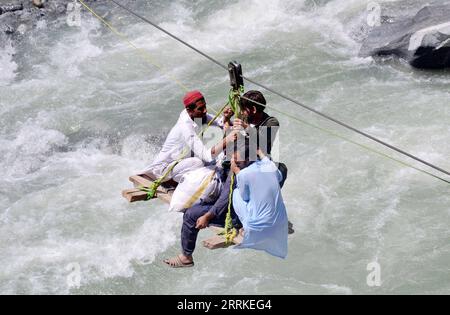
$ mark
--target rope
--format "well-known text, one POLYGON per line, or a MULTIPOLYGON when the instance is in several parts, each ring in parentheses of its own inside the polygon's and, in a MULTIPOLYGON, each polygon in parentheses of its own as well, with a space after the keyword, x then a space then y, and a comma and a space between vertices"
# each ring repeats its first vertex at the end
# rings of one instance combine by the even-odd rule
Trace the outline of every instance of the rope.
POLYGON ((188 209, 192 207, 195 202, 201 197, 213 179, 214 175, 215 177, 216 172, 214 169, 209 176, 203 180, 203 181, 199 187, 189 199, 183 206, 182 208, 184 209, 188 209))
MULTIPOLYGON (((281 97, 314 113, 324 118, 334 122, 344 127, 385 146, 445 174, 450 176, 450 172, 432 164, 396 147, 374 137, 351 126, 323 113, 301 103, 275 90, 257 82, 255 80, 242 76, 245 80, 281 97)), ((172 76, 160 65, 154 61, 148 52, 135 46, 125 35, 121 33, 99 15, 82 0, 78 0, 83 6, 97 18, 114 33, 133 48, 138 51, 143 59, 156 67, 168 78, 174 82, 185 91, 190 90, 185 85, 172 76)), ((309 126, 349 142, 367 150, 394 161, 404 166, 406 166, 431 176, 447 183, 450 183, 449 181, 424 170, 418 168, 373 149, 367 146, 354 142, 354 141, 326 129, 314 125, 289 114, 274 108, 266 106, 269 108, 295 120, 309 126)), ((215 59, 167 31, 156 24, 125 7, 114 0, 110 0, 118 6, 151 25, 188 47, 224 69, 229 70, 226 66, 215 59)), ((263 106, 263 104, 258 104, 263 106)))
MULTIPOLYGON (((127 36, 120 32, 103 18, 99 15, 90 7, 82 0, 78 0, 92 15, 98 19, 117 36, 131 47, 135 49, 145 61, 158 68, 165 76, 176 84, 182 89, 186 92, 190 90, 188 87, 183 84, 177 79, 168 73, 163 66, 154 61, 151 55, 147 51, 137 47, 134 43, 129 40, 127 36)), ((153 199, 156 195, 158 188, 161 184, 173 170, 180 161, 184 159, 189 152, 186 148, 181 154, 179 158, 171 165, 161 178, 159 178, 153 182, 152 186, 148 188, 144 187, 140 187, 141 190, 147 192, 147 199, 153 199)), ((199 136, 207 130, 211 125, 220 115, 228 104, 225 104, 221 110, 217 111, 213 109, 216 114, 215 116, 201 132, 196 136, 199 136)))
MULTIPOLYGON (((242 76, 243 79, 264 89, 303 108, 316 114, 341 126, 359 134, 388 148, 417 161, 440 172, 450 176, 450 172, 443 169, 414 155, 407 152, 362 131, 328 115, 312 108, 300 102, 273 89, 244 76, 242 76)), ((227 66, 178 37, 159 26, 155 23, 124 6, 114 0, 109 0, 118 6, 140 19, 156 28, 179 42, 201 55, 222 68, 228 70, 227 66)))
POLYGON ((167 31, 153 22, 138 14, 114 0, 109 0, 126 11, 140 19, 149 24, 176 40, 180 42, 192 50, 193 50, 204 57, 211 61, 220 67, 228 71, 228 67, 218 61, 207 54, 201 51, 180 38, 167 31))
POLYGON ((239 87, 241 88, 238 90, 231 89, 229 94, 228 101, 232 110, 236 115, 236 117, 240 118, 240 105, 241 93, 245 92, 243 87, 239 87))
MULTIPOLYGON (((233 241, 237 234, 237 230, 233 226, 231 214, 233 188, 235 180, 235 175, 233 172, 231 176, 230 190, 228 200, 228 208, 226 217, 225 222, 225 245, 231 245, 233 241)), ((231 108, 238 118, 240 116, 241 109, 240 107, 241 93, 245 92, 244 91, 244 87, 242 85, 237 89, 231 89, 229 95, 229 103, 231 108)), ((232 172, 231 168, 229 172, 232 172)))
MULTIPOLYGON (((236 229, 233 228, 233 226, 231 214, 232 201, 233 189, 235 179, 235 175, 236 174, 232 173, 231 176, 230 190, 228 199, 228 209, 225 222, 225 235, 224 235, 226 242, 225 240, 226 245, 230 245, 237 234, 236 229)), ((231 173, 233 171, 231 169, 230 171, 231 173)))
MULTIPOLYGON (((180 155, 178 159, 174 162, 172 164, 164 173, 161 177, 154 181, 150 188, 140 187, 141 190, 147 192, 147 201, 156 197, 157 190, 161 184, 173 170, 186 156, 190 151, 188 148, 185 148, 183 152, 180 155)), ((222 107, 206 126, 205 128, 200 131, 197 135, 198 137, 208 130, 208 129, 217 119, 222 113, 228 105, 228 103, 222 107)))
POLYGON ((176 84, 182 89, 186 92, 190 90, 190 89, 166 71, 165 68, 155 61, 151 55, 145 50, 138 47, 133 43, 129 40, 127 36, 120 32, 103 18, 100 16, 82 0, 78 0, 88 11, 98 19, 116 35, 119 37, 130 46, 140 53, 141 57, 148 62, 159 69, 165 76, 176 84))
POLYGON ((443 173, 450 176, 450 172, 443 169, 414 155, 407 152, 395 146, 381 140, 347 124, 328 115, 316 110, 297 101, 283 94, 272 89, 253 80, 243 77, 244 79, 281 97, 314 113, 343 127, 359 134, 365 137, 378 143, 419 162, 443 173))
POLYGON ((256 104, 267 108, 277 112, 286 116, 294 120, 295 121, 313 128, 343 140, 367 150, 371 152, 384 157, 388 159, 396 162, 404 166, 411 168, 424 174, 428 175, 446 183, 450 185, 450 181, 438 176, 397 159, 379 151, 354 141, 350 139, 339 134, 305 121, 299 118, 288 113, 275 108, 241 96, 242 99, 248 100, 256 104))
MULTIPOLYGON (((111 30, 111 32, 121 39, 124 42, 137 51, 142 59, 151 65, 155 66, 164 76, 177 85, 185 92, 192 90, 177 79, 177 78, 173 76, 161 65, 154 60, 151 54, 150 54, 145 50, 136 46, 127 36, 119 31, 98 14, 89 6, 82 0, 78 0, 88 11, 109 29, 111 30)), ((211 107, 209 108, 215 113, 219 112, 215 109, 211 107)))

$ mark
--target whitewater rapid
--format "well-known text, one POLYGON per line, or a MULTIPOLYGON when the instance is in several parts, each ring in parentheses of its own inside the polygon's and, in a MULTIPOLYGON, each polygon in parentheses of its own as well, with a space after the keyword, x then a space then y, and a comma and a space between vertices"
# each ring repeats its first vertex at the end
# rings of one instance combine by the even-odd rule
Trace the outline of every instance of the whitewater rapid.
MULTIPOLYGON (((285 261, 258 252, 232 250, 208 251, 199 245, 195 253, 196 268, 185 270, 168 270, 161 260, 178 253, 182 215, 167 212, 167 206, 159 202, 129 204, 121 196, 121 190, 130 187, 127 177, 145 168, 158 152, 168 132, 178 117, 184 91, 156 67, 148 64, 133 50, 88 13, 83 12, 81 28, 68 26, 64 17, 52 24, 42 22, 18 43, 3 43, 0 49, 0 262, 0 294, 44 293, 257 294, 335 294, 450 293, 450 201, 448 185, 327 134, 274 113, 280 119, 279 155, 289 168, 289 177, 283 192, 290 220, 294 223, 296 233, 289 237, 289 255, 285 261), (381 269, 381 287, 367 285, 368 265, 377 262, 381 269)), ((195 1, 135 1, 131 7, 224 63, 235 59, 242 63, 246 75, 350 124, 449 170, 450 142, 449 72, 416 71, 400 61, 389 59, 380 63, 358 57, 359 38, 364 35, 368 0, 281 1, 273 0, 195 1)), ((98 4, 95 8, 170 74, 188 87, 203 90, 210 106, 217 108, 225 101, 229 89, 227 73, 161 33, 110 4, 98 4)), ((265 92, 270 105, 399 159, 404 158, 313 115, 284 100, 265 92)), ((422 1, 380 1, 385 14, 403 15, 420 9, 422 1)), ((209 236, 209 232, 201 232, 200 240, 209 236)))

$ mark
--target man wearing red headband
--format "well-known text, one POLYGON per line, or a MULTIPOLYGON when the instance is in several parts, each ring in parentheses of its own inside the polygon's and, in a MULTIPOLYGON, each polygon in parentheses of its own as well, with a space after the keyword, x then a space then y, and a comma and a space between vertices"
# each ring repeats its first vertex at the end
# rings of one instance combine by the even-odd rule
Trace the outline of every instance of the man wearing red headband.
MULTIPOLYGON (((176 124, 170 132, 159 154, 152 164, 145 173, 151 174, 159 178, 163 175, 168 168, 177 163, 170 174, 164 178, 164 182, 171 179, 179 183, 184 174, 190 171, 203 167, 205 163, 211 162, 225 149, 227 144, 235 140, 237 131, 233 131, 226 137, 216 145, 211 148, 207 149, 198 135, 201 131, 202 125, 210 123, 213 117, 207 113, 206 100, 200 91, 191 91, 184 96, 183 103, 185 108, 180 115, 176 124), (183 155, 186 150, 190 150, 188 154, 183 155), (182 157, 184 158, 178 163, 176 162, 182 157)), ((218 127, 226 130, 230 125, 230 118, 234 115, 230 108, 226 108, 222 116, 210 125, 218 127)))

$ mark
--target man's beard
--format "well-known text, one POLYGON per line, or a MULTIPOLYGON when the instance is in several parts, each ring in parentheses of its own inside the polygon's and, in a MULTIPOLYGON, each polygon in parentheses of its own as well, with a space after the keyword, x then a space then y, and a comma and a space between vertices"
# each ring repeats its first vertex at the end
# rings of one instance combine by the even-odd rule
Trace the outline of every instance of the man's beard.
POLYGON ((247 115, 248 116, 243 117, 242 120, 249 124, 253 124, 254 120, 253 121, 253 117, 251 117, 247 115))
POLYGON ((206 113, 203 117, 202 115, 202 124, 204 125, 208 123, 208 118, 206 113))

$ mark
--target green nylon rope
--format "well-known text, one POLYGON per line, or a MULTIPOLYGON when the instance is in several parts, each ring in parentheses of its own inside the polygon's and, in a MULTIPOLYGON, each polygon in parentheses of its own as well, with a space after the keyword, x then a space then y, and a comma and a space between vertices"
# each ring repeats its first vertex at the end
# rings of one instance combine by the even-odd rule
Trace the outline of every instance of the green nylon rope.
MULTIPOLYGON (((233 241, 237 234, 237 230, 233 228, 231 213, 232 202, 233 188, 235 180, 235 175, 234 172, 231 176, 231 180, 229 196, 228 205, 228 209, 225 222, 225 245, 231 245, 233 241)), ((241 93, 244 93, 244 87, 240 86, 238 90, 231 89, 229 95, 229 102, 230 106, 237 117, 240 117, 240 105, 241 93)), ((232 170, 229 171, 232 172, 232 170)))
MULTIPOLYGON (((225 240, 226 245, 228 245, 232 244, 232 242, 237 233, 236 234, 236 229, 233 228, 233 226, 231 214, 232 201, 233 189, 235 179, 235 175, 234 172, 231 176, 230 190, 229 195, 228 205, 228 209, 225 222, 225 240)), ((232 172, 231 169, 230 172, 232 172)))
POLYGON ((228 100, 229 98, 228 102, 230 105, 230 106, 233 111, 237 116, 239 119, 240 113, 240 98, 241 93, 244 93, 244 87, 242 86, 237 90, 231 89, 229 95, 228 100))

